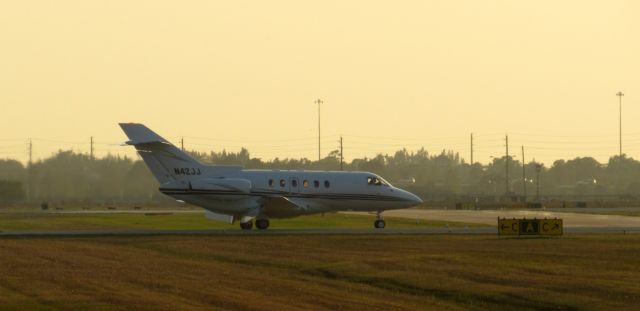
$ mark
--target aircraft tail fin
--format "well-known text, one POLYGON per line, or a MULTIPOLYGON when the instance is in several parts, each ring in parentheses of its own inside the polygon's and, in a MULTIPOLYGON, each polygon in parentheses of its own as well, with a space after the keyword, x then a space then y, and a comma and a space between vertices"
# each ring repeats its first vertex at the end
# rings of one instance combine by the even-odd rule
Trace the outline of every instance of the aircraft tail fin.
POLYGON ((120 126, 129 139, 128 144, 134 146, 144 161, 158 181, 162 184, 173 181, 188 180, 203 173, 203 165, 181 150, 142 124, 130 123, 119 123, 120 126))

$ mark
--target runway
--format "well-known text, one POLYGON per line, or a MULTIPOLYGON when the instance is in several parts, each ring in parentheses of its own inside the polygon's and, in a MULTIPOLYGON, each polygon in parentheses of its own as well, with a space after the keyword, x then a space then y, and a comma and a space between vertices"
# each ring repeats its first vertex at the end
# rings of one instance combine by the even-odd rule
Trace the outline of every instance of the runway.
MULTIPOLYGON (((18 231, 0 231, 0 238, 7 237, 97 237, 120 236, 153 236, 172 235, 235 236, 330 235, 400 235, 405 234, 418 235, 441 234, 497 234, 496 226, 498 217, 507 218, 562 218, 564 222, 564 232, 568 234, 610 233, 615 234, 640 233, 640 217, 612 215, 602 215, 582 213, 572 213, 555 211, 509 210, 440 210, 407 209, 403 210, 393 210, 384 212, 384 216, 424 220, 436 220, 457 222, 485 224, 492 227, 451 227, 393 228, 393 221, 388 221, 386 229, 363 228, 328 228, 252 230, 248 231, 237 229, 183 230, 148 230, 144 229, 86 230, 18 231)), ((115 210, 113 211, 53 211, 47 213, 56 214, 147 214, 151 215, 158 214, 204 213, 200 210, 115 210)), ((359 212, 344 212, 348 214, 370 214, 359 212)))
MULTIPOLYGON (((130 237, 153 236, 278 236, 301 235, 446 235, 450 234, 457 235, 497 235, 496 227, 463 228, 428 227, 426 228, 396 228, 374 229, 350 229, 346 228, 316 229, 282 229, 254 230, 247 231, 239 229, 186 230, 66 230, 44 231, 0 231, 0 238, 18 238, 79 237, 130 237)), ((565 229, 565 234, 640 234, 640 228, 591 227, 574 227, 565 229)))
MULTIPOLYGON (((636 228, 640 229, 640 217, 613 215, 604 215, 581 213, 571 213, 554 211, 512 210, 435 210, 413 209, 405 209, 403 210, 393 210, 384 212, 384 215, 390 217, 398 217, 414 219, 422 219, 463 222, 468 223, 478 223, 496 226, 498 217, 505 218, 562 218, 565 228, 576 228, 580 227, 589 228, 616 228, 621 229, 632 228, 636 228)), ((608 209, 602 209, 604 212, 608 209)))
MULTIPOLYGON (((496 227, 498 217, 503 218, 562 218, 565 228, 581 227, 590 228, 594 227, 626 229, 631 228, 640 228, 640 217, 617 215, 601 215, 596 213, 600 212, 623 211, 636 211, 640 208, 603 208, 599 209, 592 208, 579 210, 572 209, 564 210, 459 210, 433 209, 408 209, 384 211, 383 215, 387 217, 397 217, 424 220, 433 220, 484 224, 496 227)), ((89 211, 53 211, 47 213, 62 214, 145 214, 150 215, 159 214, 195 214, 204 213, 204 210, 118 210, 106 211, 93 210, 89 211)), ((372 215, 368 212, 340 212, 349 214, 372 215)))

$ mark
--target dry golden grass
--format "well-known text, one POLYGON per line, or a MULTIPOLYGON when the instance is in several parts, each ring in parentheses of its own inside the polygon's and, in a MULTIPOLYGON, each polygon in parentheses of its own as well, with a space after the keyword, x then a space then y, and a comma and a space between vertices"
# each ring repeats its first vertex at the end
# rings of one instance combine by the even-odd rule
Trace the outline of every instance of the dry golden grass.
POLYGON ((244 236, 216 237, 196 236, 76 238, 0 238, 0 310, 40 309, 45 310, 69 309, 114 310, 258 309, 269 310, 296 309, 356 310, 495 309, 518 310, 638 309, 640 301, 640 235, 577 235, 556 239, 498 239, 494 236, 380 235, 346 236, 244 236))

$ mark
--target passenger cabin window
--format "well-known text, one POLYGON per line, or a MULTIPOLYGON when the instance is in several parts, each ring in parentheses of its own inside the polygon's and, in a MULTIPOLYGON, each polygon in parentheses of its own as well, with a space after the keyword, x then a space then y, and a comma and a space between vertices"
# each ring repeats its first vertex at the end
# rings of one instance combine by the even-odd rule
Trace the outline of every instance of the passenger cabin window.
POLYGON ((297 187, 297 180, 293 179, 292 181, 291 179, 291 186, 293 187, 297 187))
POLYGON ((325 180, 324 183, 325 188, 329 188, 330 186, 330 184, 328 180, 325 180))
POLYGON ((269 187, 273 187, 274 181, 273 179, 269 179, 268 183, 269 187))
POLYGON ((314 188, 319 188, 320 184, 318 180, 314 180, 314 188))
POLYGON ((309 186, 309 182, 308 180, 304 180, 303 182, 303 186, 304 188, 308 188, 309 186))
POLYGON ((285 187, 286 185, 286 181, 283 179, 280 180, 280 185, 281 187, 285 187))

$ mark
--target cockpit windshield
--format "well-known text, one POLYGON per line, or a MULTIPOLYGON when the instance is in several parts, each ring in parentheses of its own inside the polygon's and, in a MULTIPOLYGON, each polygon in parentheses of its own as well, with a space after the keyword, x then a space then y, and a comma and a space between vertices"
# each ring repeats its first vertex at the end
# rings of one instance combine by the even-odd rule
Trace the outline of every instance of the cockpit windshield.
POLYGON ((378 176, 368 176, 367 179, 367 183, 368 185, 379 186, 392 186, 387 181, 382 178, 378 176))

